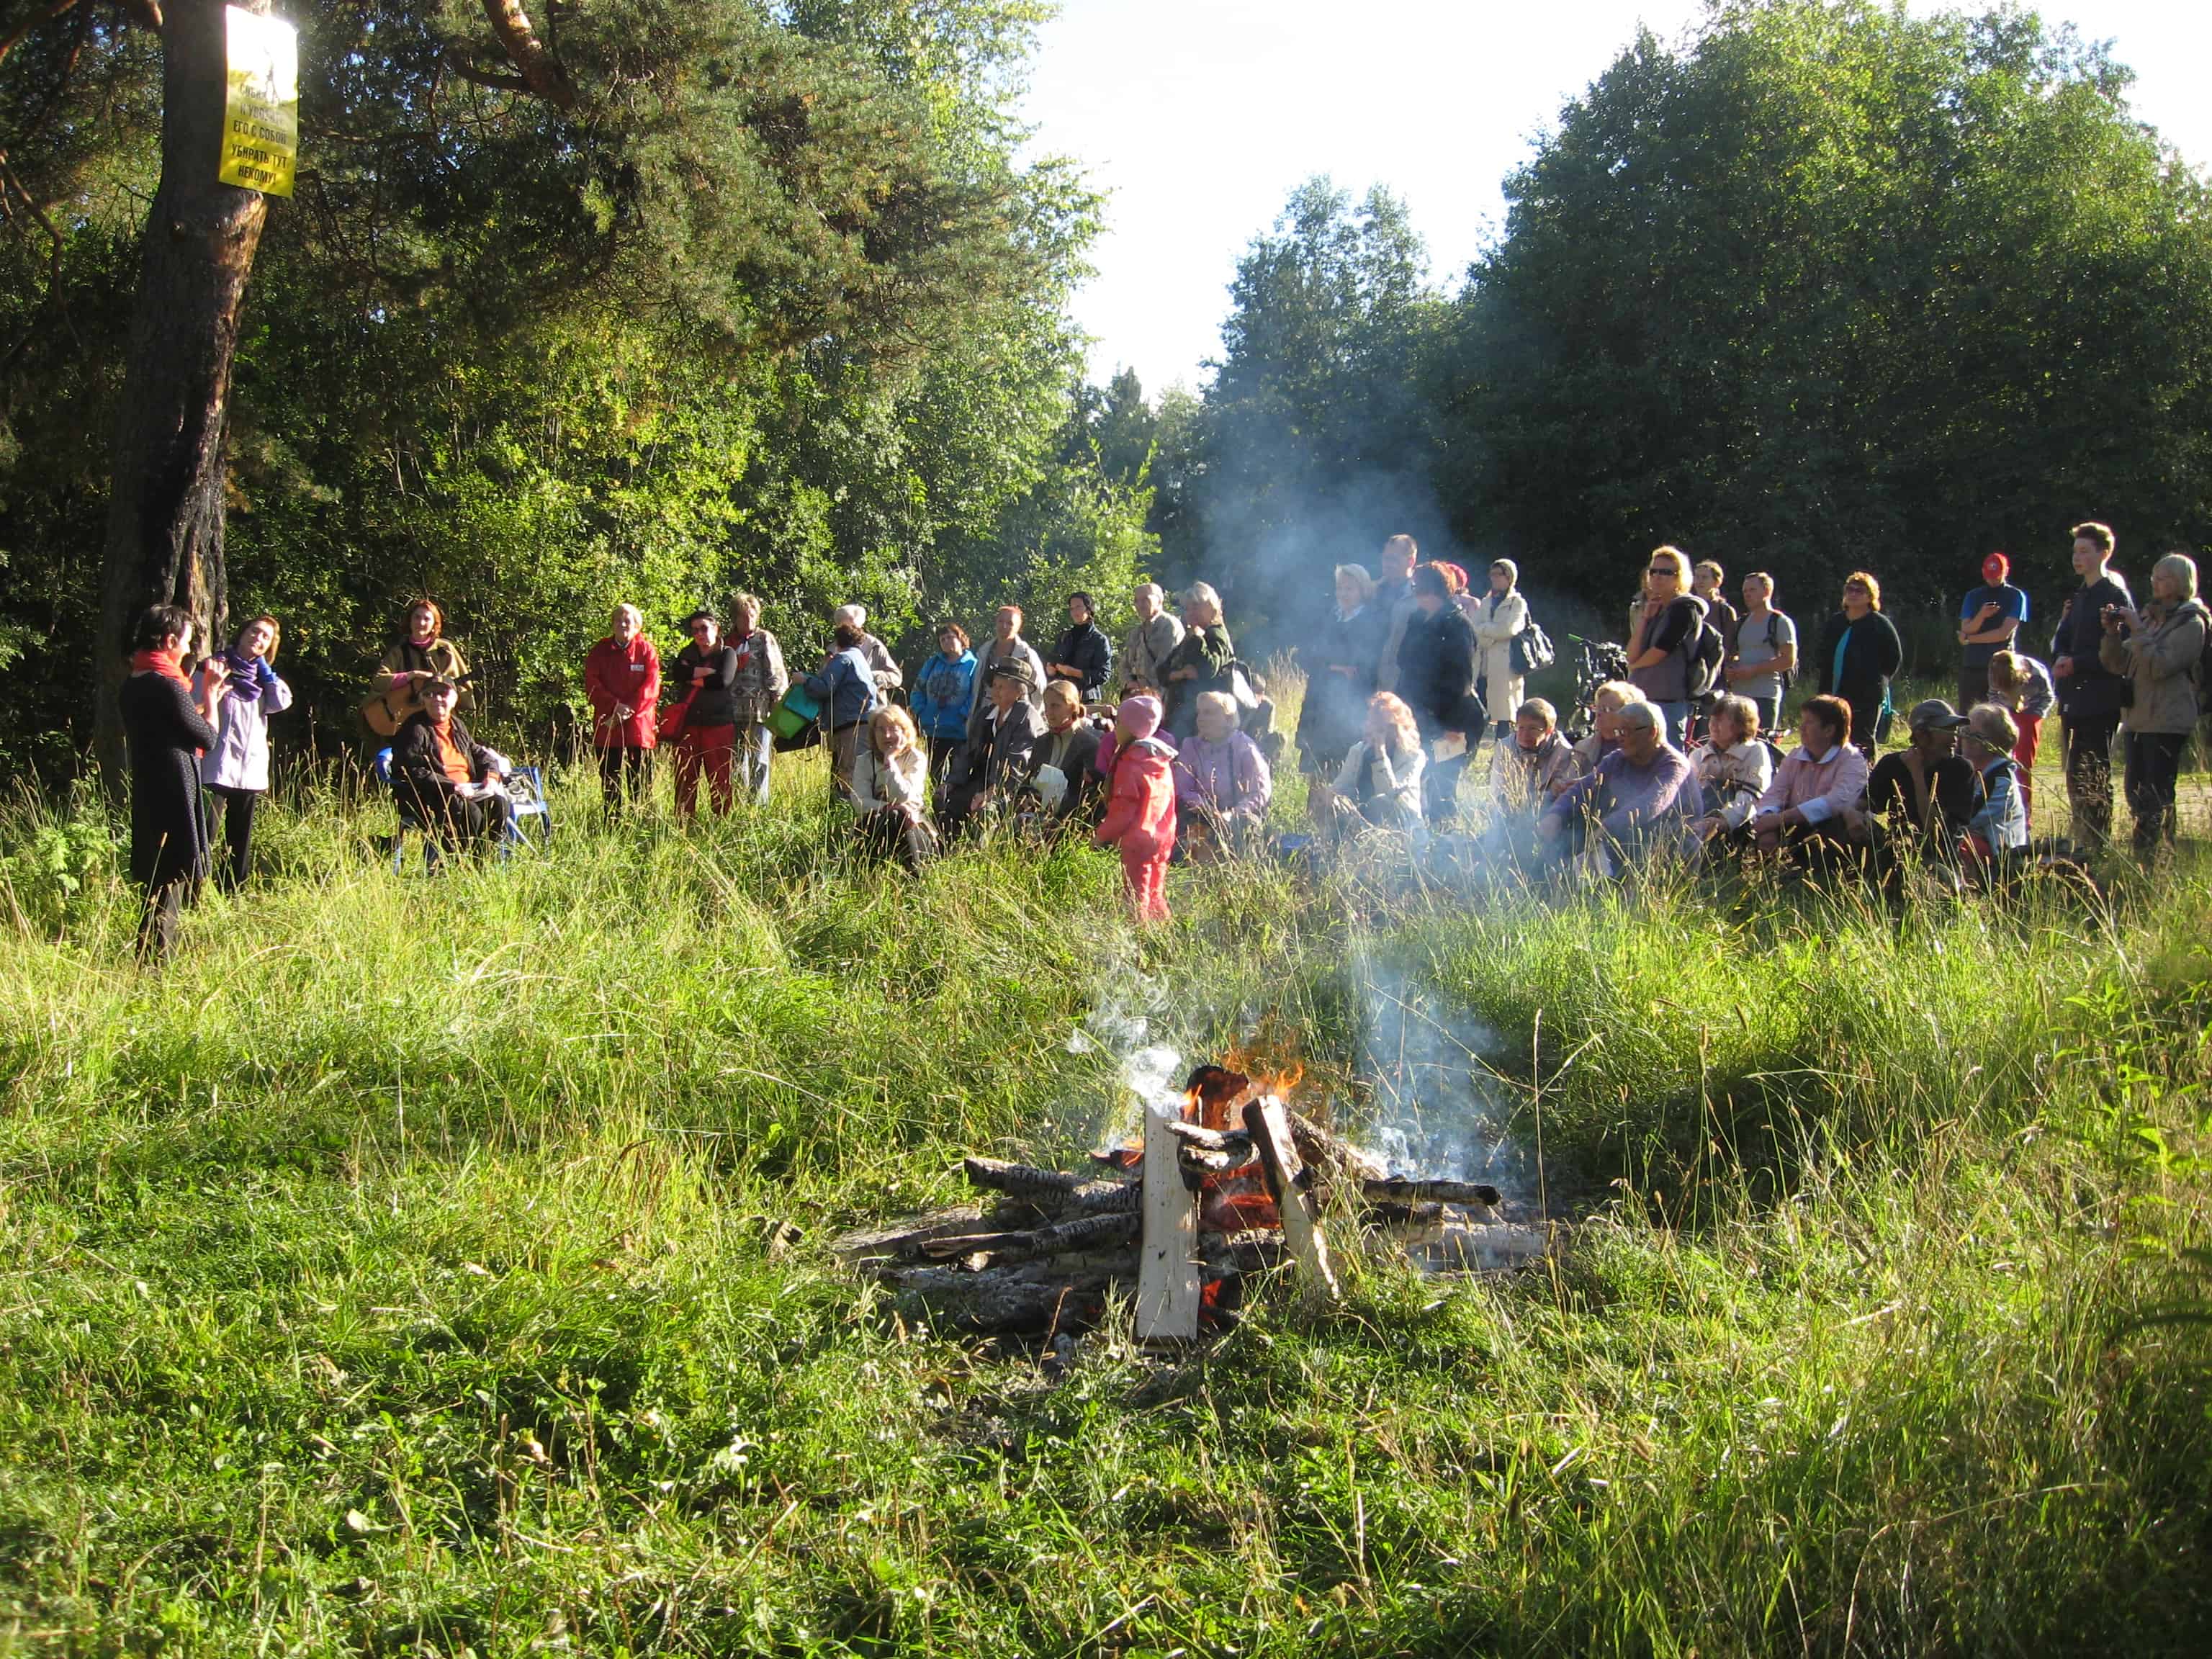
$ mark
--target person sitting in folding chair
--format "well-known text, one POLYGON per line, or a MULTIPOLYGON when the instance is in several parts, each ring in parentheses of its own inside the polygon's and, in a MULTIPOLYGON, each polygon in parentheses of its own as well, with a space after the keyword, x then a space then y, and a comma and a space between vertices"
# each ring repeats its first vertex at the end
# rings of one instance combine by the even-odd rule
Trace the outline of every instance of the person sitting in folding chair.
POLYGON ((512 767, 503 756, 476 742, 453 714, 459 689, 450 678, 433 678, 417 687, 422 707, 402 726, 391 751, 392 785, 397 800, 441 843, 448 848, 478 848, 495 842, 508 830, 514 805, 502 783, 512 767))

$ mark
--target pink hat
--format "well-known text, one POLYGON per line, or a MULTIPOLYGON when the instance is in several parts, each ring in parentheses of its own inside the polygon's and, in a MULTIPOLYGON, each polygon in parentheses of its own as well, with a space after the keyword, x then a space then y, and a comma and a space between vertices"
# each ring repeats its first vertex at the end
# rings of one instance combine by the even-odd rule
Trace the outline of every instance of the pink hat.
POLYGON ((2009 570, 2009 562, 2007 555, 2001 551, 1992 551, 1982 562, 1981 570, 1984 581, 1991 585, 2002 585, 2007 580, 2009 570))
POLYGON ((1158 699, 1147 694, 1124 698, 1118 706, 1115 728, 1132 742, 1149 738, 1158 731, 1164 717, 1163 705, 1158 699))

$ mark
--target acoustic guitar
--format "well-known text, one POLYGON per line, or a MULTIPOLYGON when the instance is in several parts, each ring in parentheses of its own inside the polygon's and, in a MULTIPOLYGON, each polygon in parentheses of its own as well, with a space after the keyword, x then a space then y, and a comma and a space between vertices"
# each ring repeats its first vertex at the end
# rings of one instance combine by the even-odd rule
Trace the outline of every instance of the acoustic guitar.
MULTIPOLYGON (((404 692, 372 696, 360 707, 360 714, 371 731, 379 737, 388 738, 394 736, 409 718, 423 708, 420 699, 414 690, 415 681, 410 680, 404 692)), ((457 684, 465 686, 477 678, 477 671, 471 670, 457 677, 457 684)))

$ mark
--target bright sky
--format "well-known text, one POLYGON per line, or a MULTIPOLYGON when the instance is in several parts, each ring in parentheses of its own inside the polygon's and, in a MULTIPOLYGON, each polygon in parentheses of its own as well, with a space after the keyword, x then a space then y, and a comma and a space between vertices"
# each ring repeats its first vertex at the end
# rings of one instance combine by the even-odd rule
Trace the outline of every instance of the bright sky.
MULTIPOLYGON (((1339 0, 1063 0, 1063 15, 1044 28, 1026 107, 1040 150, 1077 157, 1109 196, 1107 230, 1092 252, 1098 273, 1075 301, 1076 319, 1093 338, 1091 368, 1098 380, 1133 364, 1151 393, 1179 379, 1196 389, 1214 355, 1237 259, 1305 177, 1324 173, 1356 197, 1378 181, 1407 201, 1439 282, 1453 282, 1503 222, 1502 181, 1569 99, 1601 74, 1642 21, 1674 40, 1704 11, 1698 0, 1370 0, 1357 8, 1339 0)), ((2086 39, 2114 40, 2118 58, 2136 70, 2134 109, 2199 166, 2212 161, 2212 107, 2201 75, 2212 53, 2212 6, 2203 0, 2045 0, 2046 21, 2072 20, 2086 39)), ((1915 12, 1946 9, 1913 0, 1915 12)))

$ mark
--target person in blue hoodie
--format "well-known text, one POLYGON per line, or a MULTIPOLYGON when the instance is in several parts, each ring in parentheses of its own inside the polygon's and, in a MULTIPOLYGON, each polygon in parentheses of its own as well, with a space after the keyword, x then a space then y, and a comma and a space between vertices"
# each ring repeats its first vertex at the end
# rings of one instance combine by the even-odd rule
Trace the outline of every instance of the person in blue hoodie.
POLYGON ((841 621, 835 629, 833 649, 820 672, 805 678, 803 688, 820 705, 820 724, 826 729, 832 759, 833 787, 840 797, 850 799, 858 744, 866 738, 865 722, 879 702, 873 672, 862 647, 862 631, 848 621, 841 621))
POLYGON ((963 744, 975 690, 977 665, 965 629, 949 621, 937 631, 939 651, 917 669, 910 701, 912 716, 928 749, 933 794, 941 811, 945 783, 963 744))

